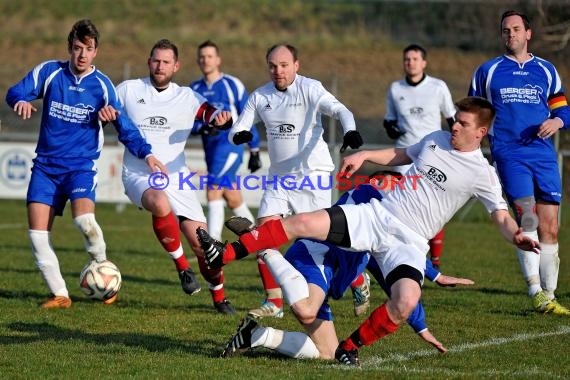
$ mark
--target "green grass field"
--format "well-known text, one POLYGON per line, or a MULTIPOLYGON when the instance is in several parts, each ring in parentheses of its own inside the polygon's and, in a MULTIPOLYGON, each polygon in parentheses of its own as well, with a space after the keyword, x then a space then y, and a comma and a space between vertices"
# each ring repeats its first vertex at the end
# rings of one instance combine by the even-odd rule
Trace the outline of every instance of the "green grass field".
MULTIPOLYGON (((117 302, 109 306, 86 299, 78 287, 79 272, 89 259, 68 213, 56 220, 52 240, 74 303, 68 310, 41 310, 37 305, 47 297, 47 291, 34 265, 28 244, 24 201, 0 201, 2 216, 0 229, 0 379, 120 378, 179 379, 294 379, 463 378, 570 378, 570 360, 568 353, 570 318, 540 315, 531 311, 514 249, 502 240, 478 207, 474 207, 463 221, 454 220, 447 226, 442 267, 445 273, 473 279, 477 284, 470 288, 442 289, 430 283, 426 284, 423 298, 431 331, 446 345, 450 353, 442 355, 419 339, 407 325, 394 334, 361 351, 362 370, 351 369, 326 361, 300 361, 286 358, 264 349, 257 349, 237 358, 221 359, 218 355, 248 309, 258 305, 262 298, 262 289, 254 259, 248 258, 225 267, 226 293, 238 310, 238 316, 223 316, 215 313, 204 280, 202 292, 190 298, 181 291, 174 265, 162 251, 152 232, 149 214, 129 206, 121 213, 116 213, 114 205, 98 204, 97 217, 105 233, 109 258, 121 268, 124 283, 117 302)), ((351 296, 347 294, 343 300, 333 303, 338 334, 341 339, 351 333, 363 319, 353 317, 351 296)), ((564 233, 567 219, 565 212, 561 235, 561 271, 558 295, 561 304, 570 305, 570 258, 566 253, 570 238, 564 233)), ((264 320, 264 324, 283 329, 300 330, 300 326, 289 311, 282 320, 264 320)), ((372 303, 378 306, 385 298, 378 285, 373 284, 372 303)))

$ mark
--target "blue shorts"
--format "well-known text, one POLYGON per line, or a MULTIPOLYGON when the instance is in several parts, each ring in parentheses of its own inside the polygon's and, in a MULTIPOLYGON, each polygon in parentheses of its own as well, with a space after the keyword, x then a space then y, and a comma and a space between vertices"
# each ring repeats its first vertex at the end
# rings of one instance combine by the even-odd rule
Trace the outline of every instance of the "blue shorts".
POLYGON ((506 159, 495 160, 494 163, 501 181, 504 191, 509 202, 513 206, 513 201, 522 198, 532 196, 537 200, 539 200, 551 203, 560 204, 562 193, 562 187, 558 164, 556 158, 540 157, 531 160, 515 159, 510 157, 506 159))
POLYGON ((284 257, 303 275, 307 282, 319 286, 324 292, 327 295, 317 314, 317 318, 323 320, 333 320, 332 312, 327 298, 340 299, 350 285, 365 268, 368 262, 369 255, 367 253, 355 252, 350 252, 324 242, 302 239, 296 241, 287 251, 284 257))
POLYGON ((32 168, 32 173, 27 194, 27 203, 36 202, 45 204, 54 207, 56 215, 62 216, 67 200, 72 200, 83 198, 87 198, 95 202, 95 191, 97 183, 97 172, 93 170, 87 171, 83 170, 71 171, 65 173, 51 174, 44 170, 41 164, 36 163, 32 168))
POLYGON ((231 184, 236 184, 236 174, 242 162, 242 155, 236 152, 228 152, 227 155, 217 157, 207 161, 208 175, 209 175, 208 184, 213 185, 218 185, 221 187, 231 187, 231 184))

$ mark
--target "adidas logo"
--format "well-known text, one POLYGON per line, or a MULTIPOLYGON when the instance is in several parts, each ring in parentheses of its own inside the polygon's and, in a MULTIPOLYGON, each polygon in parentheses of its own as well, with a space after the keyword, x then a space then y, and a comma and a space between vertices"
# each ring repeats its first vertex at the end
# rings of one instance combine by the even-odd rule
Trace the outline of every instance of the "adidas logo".
POLYGON ((140 104, 146 104, 145 100, 142 98, 138 100, 137 103, 140 104))
POLYGON ((436 145, 434 143, 433 145, 429 145, 428 148, 429 148, 433 151, 437 150, 436 149, 436 145))
POLYGON ((272 109, 269 103, 265 106, 265 110, 271 110, 272 109))

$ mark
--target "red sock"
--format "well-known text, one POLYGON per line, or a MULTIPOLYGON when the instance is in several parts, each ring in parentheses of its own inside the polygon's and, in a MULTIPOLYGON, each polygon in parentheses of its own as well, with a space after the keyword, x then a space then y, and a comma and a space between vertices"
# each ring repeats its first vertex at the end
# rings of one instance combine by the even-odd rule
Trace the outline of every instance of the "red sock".
POLYGON ((225 299, 225 294, 223 285, 224 281, 224 275, 222 269, 209 269, 205 261, 204 257, 197 256, 197 259, 201 274, 208 283, 210 292, 214 303, 219 302, 225 299))
POLYGON ((396 331, 400 325, 395 324, 389 317, 386 304, 384 303, 373 311, 370 315, 360 326, 357 330, 352 333, 350 337, 343 342, 342 348, 349 350, 359 349, 363 345, 370 345, 381 338, 396 331))
POLYGON ((269 220, 250 232, 241 235, 239 240, 247 250, 250 253, 256 252, 261 250, 280 246, 288 242, 288 238, 283 227, 282 221, 279 219, 272 219, 274 220, 269 220))
MULTIPOLYGON (((258 260, 258 268, 260 276, 261 277, 264 289, 266 292, 266 294, 271 294, 271 290, 278 289, 281 294, 280 287, 270 272, 268 267, 262 260, 258 260)), ((277 307, 282 308, 283 306, 283 301, 282 297, 276 298, 271 298, 268 295, 267 300, 275 304, 277 307)))
POLYGON ((364 275, 361 273, 350 285, 352 289, 356 288, 360 286, 364 283, 365 279, 364 280, 364 275))
POLYGON ((443 229, 437 233, 429 242, 430 250, 430 256, 432 263, 439 265, 440 259, 442 253, 444 233, 443 229))
MULTIPOLYGON (((176 252, 181 247, 180 232, 178 220, 174 213, 170 212, 169 214, 163 217, 159 217, 154 215, 152 217, 153 230, 160 243, 168 253, 176 252)), ((178 271, 183 271, 190 267, 190 266, 183 253, 179 258, 173 258, 175 264, 178 271)))

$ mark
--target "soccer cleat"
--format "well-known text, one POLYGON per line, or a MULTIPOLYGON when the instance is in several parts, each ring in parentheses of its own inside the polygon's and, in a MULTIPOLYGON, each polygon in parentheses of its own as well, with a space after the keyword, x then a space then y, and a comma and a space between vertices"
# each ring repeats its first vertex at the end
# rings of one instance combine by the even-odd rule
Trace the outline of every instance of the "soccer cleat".
POLYGON ((241 354, 252 348, 251 347, 251 339, 253 330, 257 327, 257 323, 252 317, 246 316, 241 322, 236 332, 230 339, 227 343, 225 348, 221 356, 224 357, 228 357, 241 354))
POLYGON ((227 314, 231 315, 236 313, 236 311, 232 305, 231 305, 230 301, 225 298, 222 301, 218 302, 214 302, 214 306, 217 311, 222 314, 227 314))
POLYGON ((118 297, 118 293, 115 293, 113 296, 107 299, 103 300, 103 302, 105 305, 109 305, 114 303, 117 299, 118 297))
POLYGON ((539 312, 547 313, 551 311, 552 307, 550 304, 551 300, 546 296, 542 290, 540 291, 539 291, 533 296, 532 300, 534 309, 539 312))
POLYGON ((567 308, 559 304, 556 300, 557 299, 553 299, 550 303, 551 307, 549 312, 555 315, 570 316, 570 310, 567 308))
POLYGON ((191 268, 187 269, 179 272, 179 277, 183 291, 187 294, 192 295, 199 292, 202 289, 197 279, 195 274, 191 268))
POLYGON ((205 261, 210 269, 218 269, 224 266, 223 259, 223 255, 226 249, 224 244, 213 238, 202 228, 198 227, 196 231, 198 239, 203 250, 204 251, 205 261))
POLYGON ((355 288, 351 288, 353 296, 353 302, 354 312, 355 316, 360 316, 365 314, 368 310, 370 306, 370 278, 368 274, 364 272, 363 274, 364 278, 363 284, 355 288))
POLYGON ((260 319, 265 317, 282 318, 284 314, 283 309, 278 307, 271 301, 265 300, 259 308, 253 309, 248 312, 248 316, 253 318, 260 319))
POLYGON ((360 363, 358 355, 358 350, 353 350, 349 351, 344 349, 341 347, 343 342, 341 342, 337 348, 335 352, 335 359, 344 365, 360 367, 360 363))
POLYGON ((231 231, 235 234, 239 236, 243 235, 245 233, 250 232, 254 228, 255 224, 248 219, 244 217, 237 216, 233 216, 225 222, 225 226, 231 231))
POLYGON ((40 305, 40 307, 45 309, 62 308, 68 308, 71 306, 72 302, 70 298, 63 296, 53 296, 46 301, 40 305))

